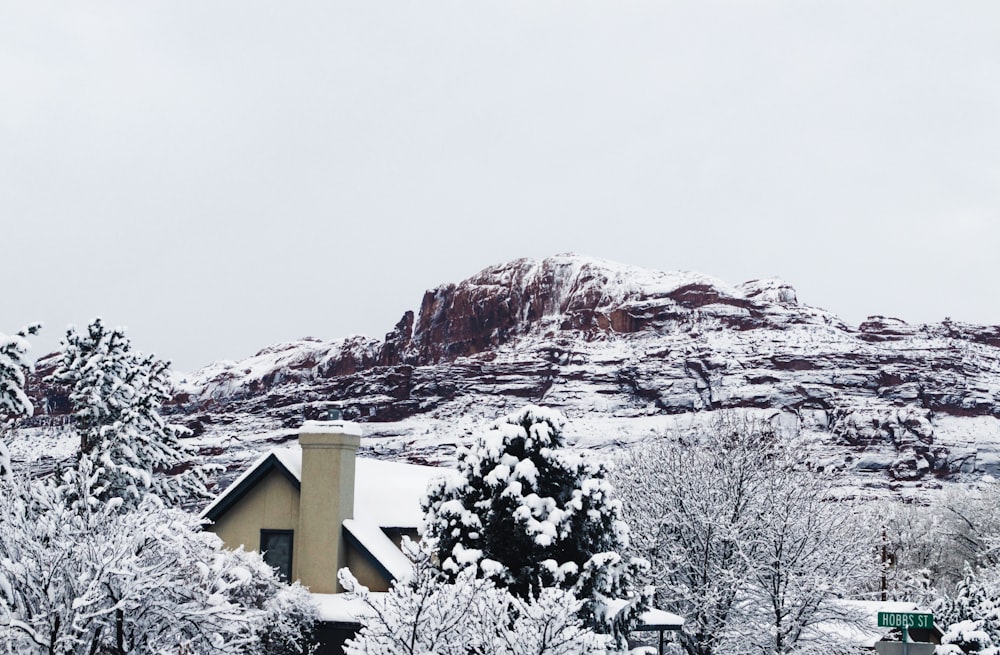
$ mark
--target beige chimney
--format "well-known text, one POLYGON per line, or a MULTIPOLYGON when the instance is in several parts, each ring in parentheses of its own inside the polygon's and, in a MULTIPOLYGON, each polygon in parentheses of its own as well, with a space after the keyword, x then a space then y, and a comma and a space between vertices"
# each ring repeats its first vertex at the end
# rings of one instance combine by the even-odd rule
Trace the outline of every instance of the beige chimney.
POLYGON ((299 432, 299 441, 302 451, 302 462, 298 532, 295 537, 299 579, 315 593, 338 593, 337 571, 346 565, 347 555, 343 539, 342 524, 344 519, 353 518, 355 479, 355 459, 361 436, 360 424, 338 420, 334 421, 305 421, 299 432))

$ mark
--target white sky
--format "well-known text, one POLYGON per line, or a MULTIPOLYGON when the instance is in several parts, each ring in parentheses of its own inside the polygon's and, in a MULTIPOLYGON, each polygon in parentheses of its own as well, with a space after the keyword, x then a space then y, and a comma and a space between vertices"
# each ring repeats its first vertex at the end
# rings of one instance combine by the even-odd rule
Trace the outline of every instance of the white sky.
POLYGON ((85 324, 95 316, 128 328, 134 344, 189 371, 216 359, 244 357, 271 343, 306 336, 382 335, 434 285, 461 280, 492 263, 571 251, 661 270, 692 269, 735 283, 762 276, 781 276, 796 287, 801 301, 829 309, 853 323, 878 312, 917 322, 953 319, 999 325, 1000 233, 1000 2, 851 1, 413 0, 59 2, 0 0, 0 331, 10 333, 31 320, 47 324, 34 352, 53 349, 68 323, 85 324))

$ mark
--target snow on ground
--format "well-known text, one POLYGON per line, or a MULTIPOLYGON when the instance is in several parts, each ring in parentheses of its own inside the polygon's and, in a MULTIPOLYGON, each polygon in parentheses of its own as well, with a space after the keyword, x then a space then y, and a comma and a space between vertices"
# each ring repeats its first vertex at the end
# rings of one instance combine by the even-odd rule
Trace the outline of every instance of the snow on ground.
POLYGON ((61 427, 45 427, 19 431, 9 443, 8 448, 11 457, 14 461, 23 462, 33 468, 37 467, 48 471, 57 462, 67 460, 75 455, 80 445, 79 437, 74 435, 68 430, 61 427))
MULTIPOLYGON (((456 446, 471 444, 473 437, 504 413, 524 406, 520 399, 501 399, 489 406, 470 397, 457 401, 444 418, 422 413, 402 421, 364 424, 358 469, 368 466, 366 459, 384 460, 376 466, 388 464, 384 473, 358 473, 359 481, 378 480, 370 489, 360 485, 356 500, 359 508, 369 504, 393 507, 397 517, 387 519, 413 526, 419 503, 385 503, 387 497, 421 497, 428 481, 455 462, 456 446), (391 461, 421 463, 432 467, 392 470, 391 461)), ((801 425, 801 442, 808 447, 812 461, 826 470, 840 470, 842 494, 849 497, 869 498, 897 496, 917 501, 949 484, 932 477, 910 481, 889 479, 884 468, 893 464, 896 453, 890 445, 858 449, 834 440, 823 422, 829 419, 821 409, 815 417, 805 410, 798 415, 771 410, 742 410, 743 415, 765 420, 790 431, 801 425)), ((607 412, 570 411, 565 432, 567 447, 590 450, 605 458, 649 439, 710 429, 718 413, 705 411, 670 415, 660 413, 654 406, 609 407, 607 412)), ((249 417, 244 421, 212 427, 204 434, 189 441, 196 447, 212 454, 205 457, 229 469, 219 478, 219 488, 226 487, 264 453, 283 448, 296 449, 296 429, 265 425, 266 421, 249 417)), ((956 458, 964 458, 963 472, 955 482, 976 482, 986 470, 1000 470, 1000 419, 992 417, 957 417, 941 415, 932 418, 935 445, 949 448, 956 458)), ((21 429, 8 446, 14 460, 31 463, 36 471, 44 474, 73 456, 79 443, 66 428, 44 427, 21 429)))

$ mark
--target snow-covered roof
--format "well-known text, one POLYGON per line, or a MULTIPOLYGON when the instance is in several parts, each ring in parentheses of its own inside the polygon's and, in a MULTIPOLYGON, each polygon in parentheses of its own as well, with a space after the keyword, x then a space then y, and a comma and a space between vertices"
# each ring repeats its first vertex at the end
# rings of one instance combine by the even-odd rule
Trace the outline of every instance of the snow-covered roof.
POLYGON ((355 517, 375 524, 381 527, 418 527, 424 518, 420 503, 431 480, 453 474, 452 469, 362 458, 358 458, 356 462, 355 495, 355 517))
MULTIPOLYGON (((651 607, 640 615, 638 623, 632 629, 642 631, 675 630, 680 630, 684 622, 683 617, 666 611, 651 607)), ((626 606, 628 601, 624 599, 612 599, 606 601, 608 614, 613 617, 626 606)))
POLYGON ((383 572, 390 581, 404 580, 409 577, 413 570, 410 561, 388 536, 377 525, 363 520, 347 519, 342 524, 349 539, 354 541, 358 547, 369 554, 375 563, 382 568, 383 572))
MULTIPOLYGON (((385 528, 417 528, 422 520, 421 501, 431 480, 449 473, 449 469, 358 457, 356 461, 354 517, 364 522, 385 528)), ((302 452, 300 447, 278 448, 259 458, 230 485, 201 513, 202 517, 214 520, 223 513, 264 475, 272 469, 285 474, 296 487, 301 483, 302 467, 302 452)))
POLYGON ((676 614, 655 608, 652 608, 642 613, 639 618, 639 622, 635 629, 640 630, 679 630, 684 623, 684 619, 680 616, 676 614))

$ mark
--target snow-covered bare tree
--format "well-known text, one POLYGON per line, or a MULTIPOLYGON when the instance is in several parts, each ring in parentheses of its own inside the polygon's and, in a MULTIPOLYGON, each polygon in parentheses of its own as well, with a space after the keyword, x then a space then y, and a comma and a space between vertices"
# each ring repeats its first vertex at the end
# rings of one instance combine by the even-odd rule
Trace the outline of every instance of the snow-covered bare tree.
POLYGON ((882 511, 887 529, 887 544, 893 565, 887 568, 887 592, 890 597, 910 600, 915 599, 933 608, 936 622, 946 629, 939 652, 943 654, 979 653, 994 655, 1000 653, 1000 509, 1000 483, 987 477, 974 482, 948 489, 925 505, 914 506, 888 502, 882 511))
POLYGON ((536 599, 515 598, 508 590, 498 588, 490 579, 479 576, 475 565, 468 566, 452 577, 445 575, 433 561, 435 549, 427 543, 416 544, 405 540, 404 550, 413 565, 414 573, 408 580, 397 582, 387 594, 371 594, 344 568, 338 573, 345 590, 362 600, 366 609, 362 617, 363 629, 344 646, 347 655, 421 655, 427 653, 438 655, 572 655, 604 652, 608 639, 584 626, 579 613, 582 603, 572 593, 552 587, 543 589, 536 599))
POLYGON ((863 523, 864 515, 850 502, 833 500, 830 478, 817 472, 801 469, 794 452, 782 447, 763 466, 763 494, 754 499, 756 517, 751 541, 740 544, 742 559, 749 575, 748 584, 741 589, 741 613, 748 618, 744 625, 767 625, 767 631, 751 630, 738 635, 738 643, 744 650, 753 643, 756 652, 777 655, 812 652, 829 652, 829 635, 815 632, 816 626, 836 622, 847 624, 863 620, 857 610, 839 601, 871 589, 879 571, 876 561, 878 526, 863 523))
POLYGON ((763 466, 770 455, 775 436, 769 426, 726 416, 705 432, 684 436, 668 435, 629 451, 618 463, 616 484, 623 498, 627 518, 632 528, 635 550, 651 562, 651 582, 656 585, 656 606, 670 609, 685 617, 684 629, 677 636, 688 655, 713 655, 729 633, 742 589, 746 587, 749 573, 744 563, 743 546, 754 542, 758 507, 764 485, 763 466))
POLYGON ((0 509, 0 649, 7 653, 78 655, 143 653, 303 653, 303 633, 310 629, 315 616, 304 588, 284 586, 257 554, 226 551, 217 536, 201 531, 196 519, 185 512, 165 508, 154 496, 148 496, 129 512, 119 512, 120 497, 104 502, 97 498, 99 479, 86 458, 71 477, 76 491, 39 481, 29 482, 16 475, 0 483, 5 500, 0 509))
POLYGON ((834 599, 874 577, 874 528, 870 538, 857 530, 851 506, 829 501, 829 479, 799 466, 794 449, 769 424, 727 413, 706 428, 683 435, 667 435, 639 446, 620 458, 615 481, 623 498, 636 552, 652 561, 649 582, 657 586, 656 605, 686 617, 678 642, 688 655, 710 655, 733 651, 780 653, 803 647, 811 626, 830 618, 853 619, 834 599))
POLYGON ((994 655, 1000 654, 1000 483, 990 477, 974 484, 947 492, 928 508, 920 508, 927 514, 939 517, 938 529, 933 534, 920 534, 921 539, 912 539, 903 552, 903 564, 912 563, 915 553, 927 550, 926 541, 935 540, 934 545, 947 552, 935 559, 937 580, 935 585, 938 595, 935 611, 936 620, 947 627, 942 653, 980 653, 994 655), (955 575, 959 562, 961 567, 961 575, 955 575))
POLYGON ((608 479, 607 467, 587 455, 570 453, 563 448, 562 430, 566 420, 557 412, 531 405, 494 423, 469 447, 458 450, 458 476, 450 476, 433 483, 424 502, 426 536, 435 541, 442 569, 453 578, 474 564, 480 573, 524 600, 534 599, 544 587, 567 589, 584 601, 582 612, 589 625, 600 631, 609 631, 621 638, 627 623, 647 604, 647 597, 633 582, 646 562, 621 556, 629 542, 628 527, 622 519, 622 505, 608 479), (628 605, 615 617, 605 615, 608 599, 627 599, 628 605))
POLYGON ((913 601, 926 606, 953 601, 957 596, 967 592, 971 573, 975 577, 984 571, 987 578, 1000 571, 1000 483, 988 476, 973 483, 956 484, 927 499, 925 503, 902 502, 898 499, 886 499, 871 506, 869 510, 875 518, 869 523, 882 525, 884 537, 880 546, 885 561, 883 578, 879 587, 888 599, 913 601))
POLYGON ((154 357, 136 354, 122 328, 108 329, 100 319, 95 319, 83 333, 70 326, 62 343, 62 358, 54 378, 70 388, 73 426, 80 438, 79 456, 93 461, 101 478, 103 498, 122 497, 126 507, 137 505, 146 493, 153 493, 170 504, 176 505, 192 499, 207 497, 205 483, 212 467, 192 466, 193 452, 181 439, 185 429, 167 423, 159 412, 162 403, 169 398, 168 364, 154 357), (180 474, 166 475, 167 471, 186 466, 190 468, 180 474))

